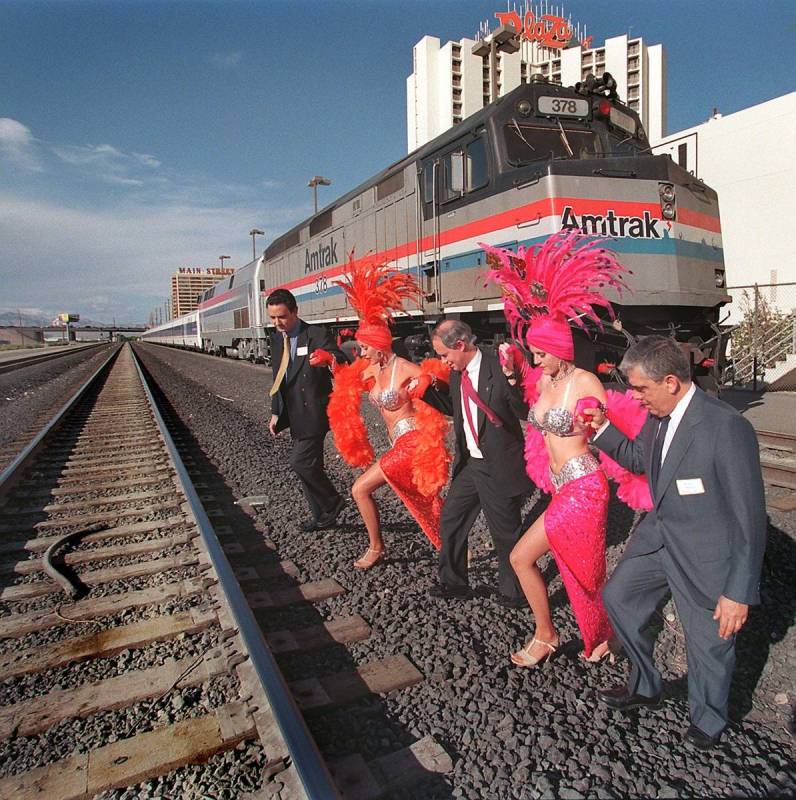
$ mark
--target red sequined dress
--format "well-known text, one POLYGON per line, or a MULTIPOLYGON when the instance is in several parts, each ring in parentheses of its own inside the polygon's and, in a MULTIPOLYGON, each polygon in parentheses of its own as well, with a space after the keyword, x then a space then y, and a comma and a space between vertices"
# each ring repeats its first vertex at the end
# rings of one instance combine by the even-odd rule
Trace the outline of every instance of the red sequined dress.
MULTIPOLYGON (((391 432, 391 446, 379 459, 379 464, 388 482, 436 549, 441 549, 440 518, 442 503, 440 493, 447 480, 449 456, 443 444, 447 424, 441 414, 418 399, 411 400, 404 389, 394 387, 395 361, 390 387, 382 392, 369 392, 369 399, 379 410, 396 411, 412 403, 415 415, 398 419, 391 432)), ((366 467, 373 461, 373 454, 362 419, 351 407, 358 409, 361 393, 367 390, 362 374, 369 364, 361 359, 353 364, 338 369, 335 374, 335 386, 330 398, 328 413, 335 445, 347 462, 353 466, 366 467)), ((447 370, 437 360, 429 359, 420 366, 424 372, 447 381, 447 370)))

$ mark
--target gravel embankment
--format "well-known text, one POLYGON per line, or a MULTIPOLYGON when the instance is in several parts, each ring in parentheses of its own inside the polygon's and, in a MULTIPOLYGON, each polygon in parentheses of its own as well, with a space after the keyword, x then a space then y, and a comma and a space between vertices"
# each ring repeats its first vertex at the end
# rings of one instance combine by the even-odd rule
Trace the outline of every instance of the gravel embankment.
MULTIPOLYGON (((353 505, 344 512, 339 529, 309 535, 298 532, 294 523, 307 515, 304 500, 288 467, 289 439, 268 437, 266 393, 270 374, 266 369, 148 345, 138 348, 169 400, 224 478, 234 498, 267 493, 271 502, 260 511, 257 524, 277 546, 280 558, 294 560, 304 581, 333 577, 349 591, 314 608, 284 611, 267 623, 268 629, 311 624, 318 618, 358 613, 373 627, 372 638, 344 649, 334 648, 283 661, 288 680, 306 677, 321 663, 328 672, 401 652, 426 676, 422 684, 383 698, 372 698, 309 721, 323 753, 330 758, 358 752, 368 759, 392 752, 429 733, 445 746, 456 764, 452 776, 393 796, 410 798, 663 797, 764 797, 793 795, 796 787, 791 740, 785 730, 795 695, 796 653, 792 626, 796 569, 793 515, 772 513, 763 582, 763 605, 753 610, 738 642, 738 662, 732 694, 733 723, 718 750, 705 754, 681 742, 688 723, 683 638, 671 605, 661 610, 658 656, 664 667, 668 700, 663 710, 622 715, 609 711, 594 698, 594 689, 623 683, 628 666, 622 657, 615 664, 587 665, 579 661, 580 639, 556 568, 547 556, 541 563, 548 580, 554 619, 565 645, 559 657, 540 670, 515 669, 507 657, 533 629, 531 612, 505 610, 492 601, 495 567, 486 529, 480 520, 470 540, 475 556, 471 579, 478 596, 465 602, 445 604, 429 599, 426 591, 436 578, 436 556, 389 488, 378 495, 389 558, 384 565, 364 573, 350 566, 366 547, 365 530, 353 505)), ((635 517, 615 501, 609 516, 609 571, 617 561, 635 517)), ((326 452, 330 475, 337 485, 349 489, 354 474, 337 456, 329 436, 326 452)), ((377 450, 385 448, 384 428, 369 407, 365 411, 377 450)), ((543 507, 535 495, 526 508, 534 516, 543 507)))
MULTIPOLYGON (((33 364, 8 373, 0 374, 0 469, 12 460, 13 454, 4 452, 12 443, 32 438, 49 419, 97 369, 110 352, 107 347, 85 351, 80 351, 40 364, 33 364)), ((25 448, 22 442, 17 450, 25 448)))

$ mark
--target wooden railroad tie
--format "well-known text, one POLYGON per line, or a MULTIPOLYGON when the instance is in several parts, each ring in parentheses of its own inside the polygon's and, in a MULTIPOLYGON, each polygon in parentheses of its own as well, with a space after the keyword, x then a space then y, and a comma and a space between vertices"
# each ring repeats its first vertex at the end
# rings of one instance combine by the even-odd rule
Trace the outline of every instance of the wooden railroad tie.
POLYGON ((97 598, 90 598, 60 605, 54 608, 0 617, 0 638, 16 638, 31 632, 57 626, 94 620, 113 615, 123 611, 150 605, 156 605, 177 599, 196 595, 204 591, 213 583, 210 578, 193 578, 159 586, 97 598))
POLYGON ((76 754, 46 766, 0 780, 0 796, 20 800, 80 800, 108 790, 128 787, 192 763, 202 763, 217 753, 231 749, 244 740, 256 738, 256 727, 245 705, 241 703, 229 703, 205 715, 180 722, 104 746, 87 754, 76 754))

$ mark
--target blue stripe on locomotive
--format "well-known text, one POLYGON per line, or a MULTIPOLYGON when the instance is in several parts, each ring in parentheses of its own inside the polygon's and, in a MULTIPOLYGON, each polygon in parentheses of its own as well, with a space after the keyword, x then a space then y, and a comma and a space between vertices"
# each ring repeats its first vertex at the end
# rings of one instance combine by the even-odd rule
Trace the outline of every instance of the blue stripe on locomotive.
MULTIPOLYGON (((666 232, 661 240, 636 239, 628 238, 609 240, 605 245, 618 254, 664 256, 723 263, 723 249, 705 243, 682 240, 671 237, 666 232)), ((478 248, 454 256, 442 257, 440 266, 444 272, 453 272, 486 265, 483 250, 478 248)), ((326 298, 340 294, 344 291, 339 286, 331 286, 323 292, 305 291, 300 295, 303 299, 326 298)), ((542 243, 548 236, 543 235, 523 240, 503 242, 497 246, 515 249, 520 245, 530 247, 542 243)))

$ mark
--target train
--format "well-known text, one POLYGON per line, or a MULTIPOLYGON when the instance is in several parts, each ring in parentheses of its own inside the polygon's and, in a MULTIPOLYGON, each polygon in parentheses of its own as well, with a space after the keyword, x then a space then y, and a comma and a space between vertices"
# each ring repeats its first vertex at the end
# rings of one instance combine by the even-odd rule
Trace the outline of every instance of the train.
POLYGON ((653 154, 639 115, 618 98, 614 79, 607 73, 566 88, 535 76, 393 164, 273 240, 260 256, 204 293, 194 313, 145 331, 143 339, 266 363, 270 359, 266 299, 275 288, 289 288, 297 298, 302 319, 344 332, 356 319, 341 288, 333 282, 345 275, 348 258, 373 258, 414 274, 423 292, 418 307, 396 322, 396 337, 414 357, 428 352, 428 332, 442 317, 467 320, 482 341, 499 343, 507 334, 499 291, 484 281, 485 257, 479 243, 511 248, 536 245, 560 229, 576 229, 603 238, 630 272, 627 292, 612 298, 617 319, 592 335, 576 331, 576 363, 605 375, 637 337, 653 333, 672 334, 690 355, 696 380, 707 390, 719 386, 726 358, 721 309, 728 301, 717 193, 666 155, 653 154))

